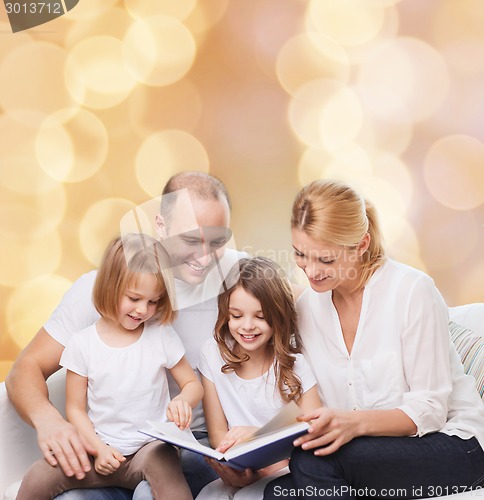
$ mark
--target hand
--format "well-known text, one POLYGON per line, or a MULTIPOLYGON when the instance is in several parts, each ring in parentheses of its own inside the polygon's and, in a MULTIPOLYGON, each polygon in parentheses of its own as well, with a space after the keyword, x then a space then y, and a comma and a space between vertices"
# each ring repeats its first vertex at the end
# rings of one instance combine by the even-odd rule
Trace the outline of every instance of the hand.
POLYGON ((36 425, 39 446, 47 462, 53 466, 59 465, 66 476, 70 477, 74 476, 78 479, 84 479, 85 473, 91 470, 91 465, 88 454, 95 455, 97 451, 89 445, 78 433, 74 426, 59 416, 58 418, 52 418, 46 419, 36 425))
POLYGON ((227 432, 220 442, 216 449, 222 453, 223 453, 228 449, 238 443, 243 441, 250 436, 260 428, 252 426, 234 426, 227 432))
POLYGON ((218 461, 212 458, 204 457, 209 464, 218 474, 224 483, 232 487, 241 488, 258 480, 259 476, 257 472, 253 472, 251 469, 239 470, 233 469, 233 468, 222 464, 218 461))
POLYGON ((299 446, 306 450, 317 448, 313 454, 320 456, 327 455, 335 452, 344 444, 350 441, 357 436, 358 421, 356 412, 335 410, 324 408, 320 408, 302 415, 297 420, 310 422, 308 433, 295 440, 294 445, 299 446))
POLYGON ((166 413, 169 420, 173 422, 182 430, 189 426, 192 418, 192 409, 189 403, 181 399, 174 398, 168 405, 166 413))
POLYGON ((94 466, 95 470, 100 474, 105 475, 109 475, 116 471, 119 467, 126 459, 119 451, 109 445, 105 445, 98 450, 97 455, 95 459, 94 466))

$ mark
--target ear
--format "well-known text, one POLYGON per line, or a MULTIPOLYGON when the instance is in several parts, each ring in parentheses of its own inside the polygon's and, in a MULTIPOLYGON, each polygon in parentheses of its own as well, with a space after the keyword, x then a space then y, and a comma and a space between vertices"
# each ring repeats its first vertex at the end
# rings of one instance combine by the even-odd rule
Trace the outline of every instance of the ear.
POLYGON ((370 245, 371 239, 371 235, 367 232, 363 237, 359 244, 358 243, 357 251, 359 256, 362 256, 368 249, 370 245))
POLYGON ((166 238, 167 237, 167 233, 166 222, 164 218, 161 214, 157 214, 155 217, 155 229, 156 233, 160 239, 166 238))

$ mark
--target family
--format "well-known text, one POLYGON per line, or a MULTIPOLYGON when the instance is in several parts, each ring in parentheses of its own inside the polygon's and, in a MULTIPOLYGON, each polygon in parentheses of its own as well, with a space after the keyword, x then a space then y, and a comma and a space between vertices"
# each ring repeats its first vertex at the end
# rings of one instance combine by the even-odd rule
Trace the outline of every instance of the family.
POLYGON ((375 207, 350 186, 331 180, 316 180, 300 190, 293 203, 290 225, 295 262, 305 272, 309 287, 291 284, 280 267, 270 259, 248 255, 229 247, 231 201, 221 180, 201 172, 182 172, 172 177, 163 189, 161 208, 155 220, 156 238, 142 233, 123 233, 107 246, 99 270, 85 274, 71 286, 54 312, 16 361, 6 381, 8 395, 21 417, 35 429, 44 458, 33 464, 24 478, 17 499, 25 500, 193 499, 237 498, 257 484, 265 499, 280 498, 282 492, 298 491, 298 497, 362 498, 369 489, 382 499, 398 488, 401 498, 413 498, 416 488, 429 498, 434 487, 475 489, 484 487, 484 408, 472 377, 466 376, 449 336, 448 308, 430 276, 386 256, 375 207), (223 452, 262 426, 291 400, 300 408, 299 420, 309 422, 309 431, 297 439, 291 458, 260 470, 239 471, 186 450, 179 450, 136 431, 149 419, 172 420, 181 430, 189 426, 198 440, 223 452), (45 380, 62 366, 66 368, 66 421, 50 403, 45 380))

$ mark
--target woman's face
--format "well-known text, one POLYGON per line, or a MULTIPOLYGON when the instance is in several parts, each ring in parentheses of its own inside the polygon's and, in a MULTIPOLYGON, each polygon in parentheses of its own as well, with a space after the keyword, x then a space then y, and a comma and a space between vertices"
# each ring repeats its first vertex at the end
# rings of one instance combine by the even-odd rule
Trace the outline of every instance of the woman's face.
POLYGON ((305 273, 313 290, 320 293, 338 288, 352 290, 358 277, 358 270, 360 257, 362 253, 367 247, 366 240, 363 240, 358 247, 350 247, 328 244, 317 241, 308 236, 304 231, 297 229, 292 229, 292 242, 295 253, 295 259, 296 263, 305 273))

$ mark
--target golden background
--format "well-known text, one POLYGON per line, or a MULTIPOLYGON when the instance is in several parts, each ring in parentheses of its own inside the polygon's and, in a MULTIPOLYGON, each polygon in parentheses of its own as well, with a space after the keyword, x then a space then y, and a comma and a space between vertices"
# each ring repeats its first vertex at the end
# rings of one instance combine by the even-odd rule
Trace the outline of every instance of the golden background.
POLYGON ((13 35, 2 3, 0 17, 0 381, 4 378, 19 352, 35 334, 74 279, 96 266, 106 242, 119 231, 119 218, 132 207, 160 194, 164 182, 175 172, 188 169, 209 171, 225 182, 233 198, 233 227, 237 246, 252 253, 262 253, 279 261, 296 280, 290 251, 289 216, 293 197, 301 186, 317 177, 334 177, 349 181, 373 200, 379 210, 390 255, 430 273, 450 306, 483 300, 484 182, 484 4, 481 0, 102 0, 82 0, 68 14, 38 27, 13 35))

